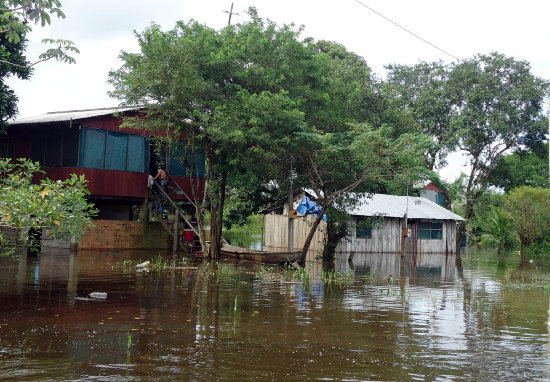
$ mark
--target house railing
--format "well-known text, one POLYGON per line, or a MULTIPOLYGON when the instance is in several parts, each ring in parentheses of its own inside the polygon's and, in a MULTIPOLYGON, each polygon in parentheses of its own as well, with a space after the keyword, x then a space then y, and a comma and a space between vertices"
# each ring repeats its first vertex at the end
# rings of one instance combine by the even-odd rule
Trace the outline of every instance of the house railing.
POLYGON ((181 217, 188 227, 193 230, 196 235, 198 235, 198 233, 195 228, 192 224, 185 216, 179 208, 175 203, 168 195, 161 185, 157 182, 155 181, 154 183, 162 199, 167 201, 174 210, 175 215, 175 222, 179 221, 180 216, 181 217))
POLYGON ((175 179, 175 178, 170 175, 168 175, 169 179, 173 180, 172 181, 176 186, 179 190, 192 205, 196 208, 195 203, 185 192, 180 186, 175 179))

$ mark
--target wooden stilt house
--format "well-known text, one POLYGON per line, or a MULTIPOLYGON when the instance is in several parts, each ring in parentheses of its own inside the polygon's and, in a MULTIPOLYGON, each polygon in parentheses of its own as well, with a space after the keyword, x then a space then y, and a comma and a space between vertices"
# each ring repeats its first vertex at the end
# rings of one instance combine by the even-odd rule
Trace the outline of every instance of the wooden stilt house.
MULTIPOLYGON (((106 232, 122 226, 112 222, 128 222, 118 232, 127 236, 132 236, 131 222, 138 223, 149 200, 148 177, 156 174, 158 162, 163 162, 169 175, 168 187, 170 200, 190 202, 191 188, 190 175, 199 184, 199 194, 204 193, 204 158, 199 158, 196 174, 187 174, 185 166, 167 153, 163 158, 157 157, 150 141, 150 135, 141 131, 120 128, 122 121, 120 115, 133 114, 139 112, 132 108, 106 108, 60 112, 54 112, 27 118, 20 118, 11 122, 5 134, 0 134, 0 156, 12 158, 29 158, 40 163, 45 171, 45 175, 53 180, 64 179, 73 173, 87 177, 91 200, 99 211, 95 227, 105 227, 104 232, 96 232, 101 243, 83 238, 83 246, 113 248, 119 246, 134 248, 164 246, 163 240, 156 240, 153 232, 150 244, 138 233, 131 239, 118 240, 116 235, 109 236, 106 232)), ((172 153, 181 149, 173 148, 172 153)))

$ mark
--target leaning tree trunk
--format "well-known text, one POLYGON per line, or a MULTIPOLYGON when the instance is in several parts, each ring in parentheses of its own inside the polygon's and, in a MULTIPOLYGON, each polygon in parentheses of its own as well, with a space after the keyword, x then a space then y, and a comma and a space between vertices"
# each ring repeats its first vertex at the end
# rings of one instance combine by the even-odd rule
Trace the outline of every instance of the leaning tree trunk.
POLYGON ((335 258, 335 252, 338 244, 347 234, 347 225, 342 228, 342 225, 331 224, 328 220, 327 222, 327 240, 323 249, 323 262, 333 262, 335 258))
POLYGON ((466 222, 465 221, 461 221, 458 226, 457 228, 456 237, 455 249, 458 256, 460 255, 461 245, 462 238, 464 235, 464 231, 466 224, 466 222))
POLYGON ((309 248, 314 235, 327 209, 327 206, 323 206, 322 210, 319 214, 315 220, 313 225, 305 241, 301 251, 301 255, 299 261, 302 264, 304 264, 306 259, 309 248))

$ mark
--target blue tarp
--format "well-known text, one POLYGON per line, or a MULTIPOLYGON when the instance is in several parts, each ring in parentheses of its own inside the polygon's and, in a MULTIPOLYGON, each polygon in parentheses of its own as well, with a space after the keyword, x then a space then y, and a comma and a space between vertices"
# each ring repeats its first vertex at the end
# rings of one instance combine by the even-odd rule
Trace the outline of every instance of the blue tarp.
MULTIPOLYGON (((316 216, 318 216, 322 210, 322 207, 316 203, 310 200, 308 196, 304 196, 302 200, 298 206, 297 207, 297 211, 302 215, 312 214, 316 216)), ((326 214, 327 213, 323 214, 323 220, 327 221, 326 214)))

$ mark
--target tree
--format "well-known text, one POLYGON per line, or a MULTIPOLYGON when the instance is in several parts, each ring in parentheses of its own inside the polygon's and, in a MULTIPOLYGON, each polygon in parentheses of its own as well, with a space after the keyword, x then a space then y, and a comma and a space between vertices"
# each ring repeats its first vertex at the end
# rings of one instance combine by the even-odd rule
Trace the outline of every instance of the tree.
MULTIPOLYGON (((487 55, 479 55, 454 65, 450 74, 448 83, 454 112, 450 122, 452 128, 457 132, 459 148, 468 154, 470 167, 465 193, 465 219, 470 221, 474 217, 476 201, 486 188, 489 176, 495 167, 498 159, 507 153, 521 147, 534 134, 540 133, 543 118, 542 104, 548 84, 532 74, 528 62, 518 61, 497 53, 487 55)), ((456 242, 458 252, 466 221, 459 223, 456 242)))
POLYGON ((211 221, 210 244, 208 252, 201 218, 204 207, 195 184, 193 194, 203 252, 217 258, 220 254, 223 212, 228 185, 242 177, 255 178, 259 184, 264 180, 276 178, 276 170, 285 166, 278 165, 290 160, 288 153, 294 143, 293 134, 304 127, 304 113, 316 82, 320 82, 316 72, 319 65, 314 50, 308 40, 302 42, 297 39, 301 31, 286 25, 281 27, 258 17, 254 9, 250 9, 251 22, 228 26, 219 32, 195 22, 179 23, 171 31, 163 32, 155 24, 137 36, 141 51, 137 54, 122 52, 123 67, 110 73, 110 81, 115 90, 110 94, 129 105, 147 105, 142 116, 126 120, 125 125, 145 129, 174 140, 186 139, 188 152, 204 149, 207 163, 206 177, 211 221))
POLYGON ((526 185, 534 187, 539 187, 548 188, 548 145, 546 142, 540 150, 524 149, 518 150, 511 154, 498 159, 494 169, 488 178, 487 184, 501 188, 507 192, 515 188, 526 185))
POLYGON ((296 169, 304 184, 314 192, 315 201, 321 206, 321 212, 315 220, 302 248, 302 262, 304 261, 315 231, 320 223, 325 212, 333 205, 338 205, 340 199, 345 198, 352 191, 374 192, 388 183, 411 184, 419 178, 423 164, 420 154, 427 142, 424 136, 413 134, 404 134, 395 140, 390 135, 391 128, 385 125, 377 129, 364 124, 351 126, 347 131, 337 132, 324 132, 313 129, 299 135, 304 142, 300 147, 301 151, 297 154, 300 165, 296 169))
POLYGON ((86 181, 83 176, 72 175, 69 179, 62 181, 41 180, 39 184, 32 184, 33 176, 42 172, 38 164, 22 159, 14 163, 8 159, 0 159, 0 226, 11 227, 23 232, 27 232, 31 229, 37 230, 48 229, 50 237, 57 239, 79 238, 87 226, 91 225, 91 219, 97 212, 89 202, 85 199, 89 192, 86 188, 86 181))
POLYGON ((501 207, 491 206, 488 215, 483 222, 483 229, 484 233, 481 236, 480 246, 483 247, 496 245, 499 261, 502 261, 502 255, 503 249, 512 247, 516 242, 514 226, 513 222, 508 212, 501 207))
MULTIPOLYGON (((294 159, 294 170, 298 176, 295 182, 297 186, 314 191, 316 201, 327 214, 327 240, 323 253, 323 260, 332 261, 337 243, 348 234, 346 206, 350 207, 359 200, 351 192, 374 192, 388 189, 397 174, 404 175, 406 166, 398 160, 394 150, 399 146, 409 153, 407 144, 413 146, 418 142, 417 137, 405 136, 395 144, 389 136, 392 130, 384 122, 390 120, 386 100, 364 58, 346 50, 342 45, 332 42, 320 41, 314 44, 319 53, 319 59, 325 63, 322 68, 323 82, 319 82, 315 90, 317 94, 311 108, 306 108, 305 112, 306 130, 298 134, 297 139, 298 146, 294 159)), ((312 237, 322 218, 322 212, 315 221, 302 249, 303 261, 307 253, 312 237)), ((415 163, 416 151, 409 159, 408 164, 415 163)))
POLYGON ((546 234, 550 234, 550 189, 538 188, 527 186, 522 186, 511 191, 506 197, 506 207, 513 222, 521 243, 521 253, 522 259, 525 259, 525 250, 530 243, 546 234))
MULTIPOLYGON (((0 132, 6 127, 8 119, 13 118, 17 113, 17 103, 18 99, 13 90, 5 84, 4 80, 10 76, 15 75, 22 79, 29 79, 31 71, 24 55, 25 45, 25 41, 10 42, 5 34, 0 33, 0 122, 0 132)), ((0 23, 6 23, 8 22, 0 20, 0 23)))
MULTIPOLYGON (((394 105, 408 115, 410 123, 400 128, 409 132, 412 130, 426 135, 431 138, 431 143, 423 153, 427 169, 432 170, 445 167, 447 155, 456 148, 457 140, 456 129, 450 123, 454 110, 450 97, 448 85, 450 71, 448 66, 440 62, 427 63, 423 62, 413 66, 401 65, 387 65, 388 75, 384 88, 385 92, 394 105)), ((397 125, 397 134, 403 133, 397 125)))
POLYGON ((30 63, 24 55, 26 44, 26 36, 32 29, 32 24, 40 24, 42 27, 51 23, 51 16, 65 18, 64 13, 60 10, 61 2, 57 0, 0 0, 0 82, 0 130, 4 127, 7 120, 14 117, 17 113, 17 98, 14 92, 5 85, 4 80, 10 76, 15 75, 22 79, 28 79, 32 73, 31 68, 38 63, 53 59, 68 63, 74 63, 75 60, 69 53, 80 53, 71 41, 58 39, 43 38, 42 42, 53 46, 40 55, 35 63, 30 63))

